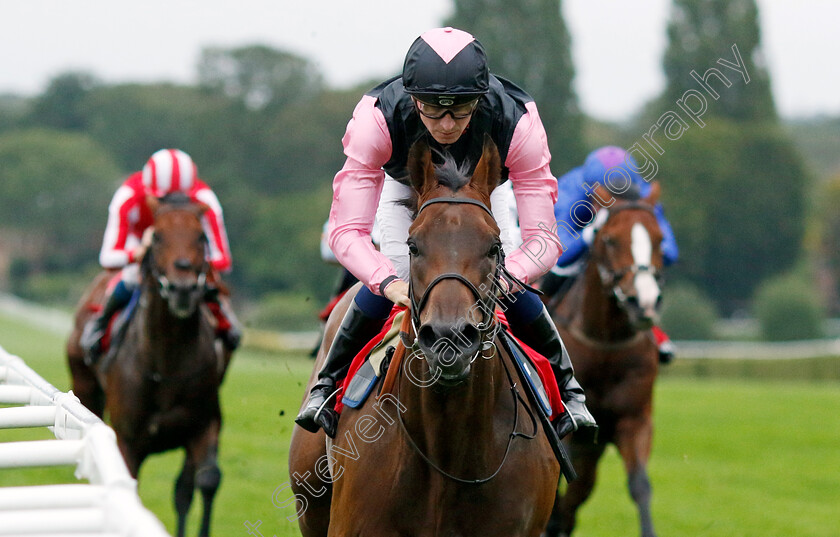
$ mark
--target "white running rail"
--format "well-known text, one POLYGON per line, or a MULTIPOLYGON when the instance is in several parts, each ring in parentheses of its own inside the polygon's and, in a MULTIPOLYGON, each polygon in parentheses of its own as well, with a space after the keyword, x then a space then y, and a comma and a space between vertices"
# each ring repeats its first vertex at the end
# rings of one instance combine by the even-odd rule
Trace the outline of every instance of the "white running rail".
POLYGON ((22 536, 39 537, 52 536, 169 537, 161 522, 141 504, 136 492, 136 480, 131 477, 118 449, 114 431, 80 403, 72 393, 62 392, 43 379, 17 356, 10 355, 0 345, 0 406, 0 439, 3 429, 26 427, 47 427, 54 433, 56 440, 0 442, 0 484, 4 468, 74 465, 76 477, 89 483, 13 487, 0 487, 0 536, 22 536))

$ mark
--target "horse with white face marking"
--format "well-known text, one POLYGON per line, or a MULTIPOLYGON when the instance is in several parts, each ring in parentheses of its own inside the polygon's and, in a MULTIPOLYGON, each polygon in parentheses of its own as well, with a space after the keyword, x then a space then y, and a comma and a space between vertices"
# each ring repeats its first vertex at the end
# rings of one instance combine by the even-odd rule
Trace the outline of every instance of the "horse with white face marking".
MULTIPOLYGON (((575 526, 576 511, 593 491, 598 461, 609 443, 614 444, 622 457, 628 477, 629 492, 638 509, 642 537, 655 536, 650 511, 651 489, 647 469, 652 440, 652 406, 653 388, 658 370, 658 351, 649 329, 657 322, 661 298, 660 274, 663 264, 661 245, 663 236, 653 211, 659 195, 659 185, 654 182, 649 197, 639 200, 617 200, 607 209, 599 213, 593 226, 596 230, 584 276, 579 278, 560 303, 550 308, 570 354, 577 378, 586 392, 587 404, 600 427, 597 441, 572 434, 568 441, 573 463, 579 475, 557 499, 552 517, 546 532, 548 536, 569 536, 575 526)), ((611 199, 607 194, 600 199, 611 199)))

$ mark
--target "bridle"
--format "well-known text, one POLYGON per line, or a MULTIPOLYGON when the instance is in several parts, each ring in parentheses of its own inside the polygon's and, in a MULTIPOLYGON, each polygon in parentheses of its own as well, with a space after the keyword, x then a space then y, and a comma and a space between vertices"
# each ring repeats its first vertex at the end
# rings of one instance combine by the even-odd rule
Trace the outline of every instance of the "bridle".
MULTIPOLYGON (((151 276, 157 283, 158 292, 161 298, 165 301, 169 300, 178 289, 177 285, 169 281, 165 274, 162 272, 154 261, 154 246, 152 245, 147 251, 143 258, 142 263, 151 276)), ((197 281, 192 287, 190 295, 203 295, 206 291, 207 275, 210 269, 207 259, 207 255, 208 241, 206 235, 202 235, 202 241, 203 249, 201 266, 196 269, 197 277, 197 281)))
MULTIPOLYGON (((440 274, 427 286, 418 302, 414 289, 413 278, 409 278, 409 296, 411 307, 411 321, 415 336, 421 323, 420 316, 422 310, 428 302, 431 290, 438 284, 446 280, 457 280, 466 286, 476 300, 476 304, 481 304, 485 317, 477 328, 483 333, 493 324, 496 298, 492 292, 483 298, 478 288, 463 275, 453 272, 440 274)), ((493 218, 492 212, 483 202, 471 198, 440 197, 429 200, 422 204, 417 213, 418 217, 425 208, 431 205, 440 203, 459 204, 468 204, 478 206, 493 218)), ((499 247, 499 252, 496 256, 496 264, 493 276, 493 283, 497 282, 503 269, 504 261, 504 254, 503 249, 499 247)))
MULTIPOLYGON (((619 284, 626 275, 631 274, 634 276, 641 274, 651 274, 661 287, 662 281, 662 275, 658 268, 652 265, 644 265, 634 264, 616 269, 608 266, 601 260, 597 260, 596 265, 602 284, 606 289, 610 289, 618 301, 622 304, 626 303, 628 298, 621 289, 619 284)), ((652 207, 646 203, 636 202, 627 202, 609 210, 609 216, 610 218, 619 212, 627 210, 641 210, 651 214, 655 217, 655 213, 652 207)))
MULTIPOLYGON (((536 437, 537 423, 532 411, 524 402, 506 362, 502 360, 514 402, 514 413, 513 428, 508 437, 508 441, 502 458, 496 470, 485 477, 476 479, 465 479, 448 473, 428 457, 413 440, 407 429, 400 413, 398 415, 400 425, 411 447, 428 465, 445 477, 459 483, 474 485, 486 483, 493 479, 500 473, 506 462, 510 453, 513 440, 518 437, 532 439, 536 437), (519 403, 524 405, 531 420, 534 433, 530 435, 516 431, 519 420, 519 403)), ((476 300, 476 304, 481 304, 486 317, 478 327, 483 339, 489 331, 491 338, 496 334, 494 327, 496 302, 500 300, 492 291, 483 299, 478 288, 460 273, 443 273, 432 280, 418 301, 415 294, 412 278, 409 284, 409 295, 411 306, 411 321, 415 336, 420 323, 420 313, 428 301, 430 291, 439 283, 446 280, 457 280, 466 286, 476 300)), ((478 206, 493 218, 491 210, 482 202, 471 198, 439 197, 425 201, 417 212, 417 216, 430 205, 439 203, 468 204, 478 206)), ((504 268, 504 251, 499 247, 493 277, 493 284, 497 289, 499 279, 503 276, 511 281, 523 285, 504 268)), ((479 349, 471 361, 475 360, 482 351, 482 345, 479 349)))
MULTIPOLYGON (((467 479, 450 474, 429 458, 414 441, 407 429, 400 413, 398 415, 400 425, 411 447, 427 464, 446 478, 462 484, 478 485, 489 482, 499 474, 504 466, 511 451, 513 440, 518 437, 532 439, 536 437, 537 423, 532 411, 525 405, 534 433, 530 435, 516 431, 519 420, 519 405, 524 403, 507 364, 502 360, 504 368, 510 387, 514 408, 513 428, 508 438, 504 453, 499 464, 493 472, 483 478, 467 479)), ((483 299, 478 288, 463 275, 456 273, 443 273, 432 280, 418 301, 414 292, 413 279, 409 282, 409 295, 411 306, 411 321, 415 336, 420 323, 420 313, 428 301, 431 290, 439 283, 446 280, 457 280, 466 286, 476 300, 476 304, 481 304, 486 317, 478 328, 482 334, 486 334, 493 326, 495 319, 495 305, 499 299, 492 291, 483 299)), ((468 204, 478 206, 493 218, 491 210, 482 202, 471 198, 439 197, 425 201, 417 212, 417 216, 428 206, 439 203, 468 204)), ((493 277, 493 285, 498 285, 498 281, 502 274, 507 278, 517 281, 504 267, 504 251, 499 247, 493 277)), ((473 362, 482 351, 481 345, 472 360, 473 362)), ((495 334, 495 330, 490 330, 491 335, 495 334)))

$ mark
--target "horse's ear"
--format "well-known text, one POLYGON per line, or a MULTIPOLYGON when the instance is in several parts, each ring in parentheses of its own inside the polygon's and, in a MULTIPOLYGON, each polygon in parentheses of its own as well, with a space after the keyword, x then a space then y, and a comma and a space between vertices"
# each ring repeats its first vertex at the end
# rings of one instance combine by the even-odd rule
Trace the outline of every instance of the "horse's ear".
POLYGON ((646 202, 652 206, 655 206, 659 199, 661 192, 661 187, 659 181, 655 181, 651 183, 651 187, 650 191, 648 195, 645 199, 645 203, 646 202))
POLYGON ((485 134, 484 138, 482 155, 476 167, 471 180, 471 185, 478 190, 489 195, 498 184, 501 178, 501 159, 496 145, 489 134, 485 134))
POLYGON ((593 191, 595 198, 592 203, 598 211, 601 208, 608 208, 614 204, 615 199, 609 191, 602 184, 597 184, 593 191))
POLYGON ((153 215, 156 213, 160 205, 160 200, 153 195, 147 193, 146 198, 146 204, 149 209, 153 215))
POLYGON ((197 209, 197 213, 199 217, 203 216, 203 215, 209 211, 210 211, 210 206, 202 202, 198 202, 196 203, 197 209))
POLYGON ((421 197, 427 191, 436 186, 437 180, 431 155, 431 150, 426 140, 421 137, 410 148, 407 161, 407 167, 409 172, 411 183, 414 188, 421 197))

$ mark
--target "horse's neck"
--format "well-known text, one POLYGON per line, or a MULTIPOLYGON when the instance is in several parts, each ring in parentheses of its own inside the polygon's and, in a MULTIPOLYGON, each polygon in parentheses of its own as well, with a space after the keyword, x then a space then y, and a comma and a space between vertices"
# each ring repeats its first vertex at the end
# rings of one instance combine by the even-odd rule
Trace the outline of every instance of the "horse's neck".
POLYGON ((143 317, 145 337, 150 351, 149 355, 155 366, 161 371, 178 369, 183 363, 180 356, 187 350, 197 348, 196 343, 200 334, 200 326, 201 312, 197 309, 195 313, 189 317, 182 319, 172 314, 165 300, 155 291, 153 286, 147 284, 144 289, 139 312, 143 317))
MULTIPOLYGON (((406 408, 404 415, 405 427, 419 449, 431 459, 453 474, 477 477, 483 472, 493 471, 505 446, 514 417, 511 401, 509 382, 502 363, 502 347, 497 342, 493 358, 485 359, 480 356, 473 362, 470 377, 464 384, 445 390, 433 385, 424 387, 404 375, 400 376, 399 399, 406 408)), ((427 367, 423 359, 424 383, 429 381, 427 367)), ((419 369, 418 363, 409 365, 419 369)))
POLYGON ((619 342, 633 337, 635 332, 626 313, 619 306, 611 289, 604 286, 594 261, 590 261, 582 277, 583 293, 580 309, 579 320, 579 327, 585 336, 594 340, 608 342, 619 342))

